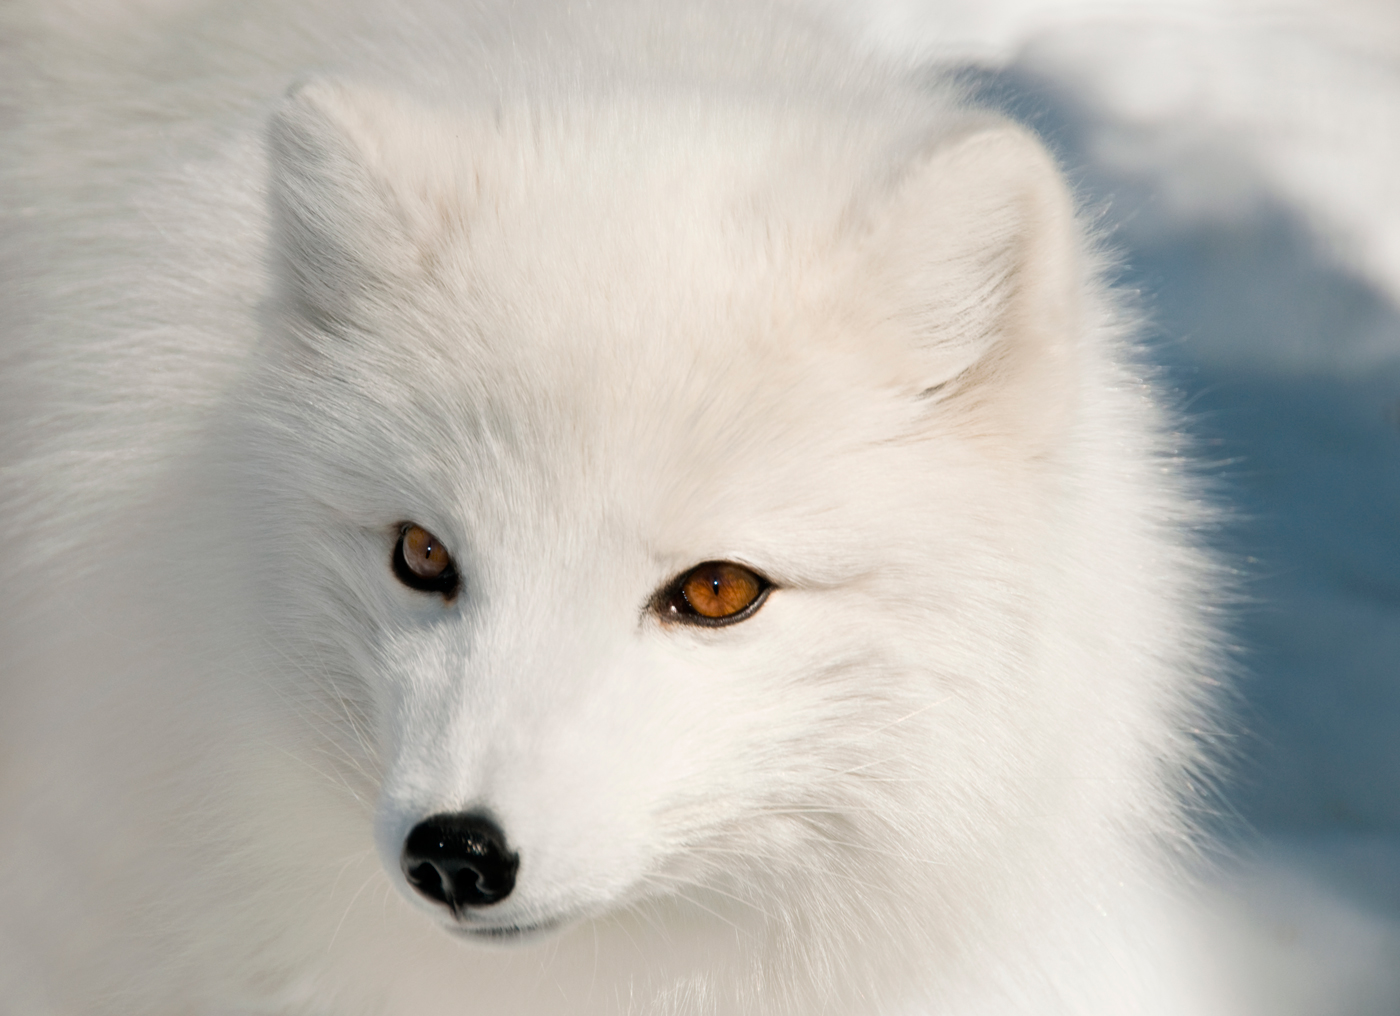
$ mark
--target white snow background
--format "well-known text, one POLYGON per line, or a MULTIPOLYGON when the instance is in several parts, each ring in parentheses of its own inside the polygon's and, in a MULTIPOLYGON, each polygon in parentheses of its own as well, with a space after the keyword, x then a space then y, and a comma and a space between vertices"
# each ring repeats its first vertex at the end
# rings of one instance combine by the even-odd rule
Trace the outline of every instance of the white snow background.
POLYGON ((1400 0, 1115 2, 1080 0, 833 0, 819 4, 872 46, 919 64, 957 65, 984 96, 1040 131, 1057 153, 1123 260, 1118 283, 1138 292, 1151 324, 1152 354, 1178 396, 1233 519, 1217 541, 1242 574, 1246 598, 1231 629, 1242 664, 1235 767, 1219 817, 1239 871, 1232 890, 1279 948, 1260 961, 1276 980, 1270 1011, 1400 1014, 1400 0))

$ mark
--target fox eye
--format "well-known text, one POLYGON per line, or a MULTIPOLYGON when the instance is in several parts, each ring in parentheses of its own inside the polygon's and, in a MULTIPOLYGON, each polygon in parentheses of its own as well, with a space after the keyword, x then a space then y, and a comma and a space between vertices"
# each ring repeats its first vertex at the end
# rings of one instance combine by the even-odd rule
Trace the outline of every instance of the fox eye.
POLYGON ((406 523, 401 526, 398 540, 393 554, 392 565, 396 577, 408 587, 422 591, 439 593, 450 599, 458 590, 459 579, 454 561, 439 539, 427 530, 413 523, 406 523))
POLYGON ((745 620, 760 608, 772 586, 770 582, 746 567, 729 562, 705 562, 678 577, 659 596, 657 606, 663 618, 707 626, 721 626, 745 620))

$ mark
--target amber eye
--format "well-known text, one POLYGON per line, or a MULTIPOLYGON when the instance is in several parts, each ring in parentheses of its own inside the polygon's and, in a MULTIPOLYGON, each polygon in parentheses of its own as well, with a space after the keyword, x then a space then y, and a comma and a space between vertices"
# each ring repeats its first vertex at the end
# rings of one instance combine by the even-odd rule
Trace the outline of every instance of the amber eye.
POLYGON ((416 524, 406 523, 401 528, 392 561, 394 573, 404 584, 416 590, 440 593, 449 598, 455 594, 459 585, 459 579, 453 559, 437 537, 416 524))
POLYGON ((658 605, 664 618, 709 626, 719 626, 743 620, 752 615, 762 604, 772 584, 746 567, 728 562, 706 562, 681 575, 661 595, 658 605))

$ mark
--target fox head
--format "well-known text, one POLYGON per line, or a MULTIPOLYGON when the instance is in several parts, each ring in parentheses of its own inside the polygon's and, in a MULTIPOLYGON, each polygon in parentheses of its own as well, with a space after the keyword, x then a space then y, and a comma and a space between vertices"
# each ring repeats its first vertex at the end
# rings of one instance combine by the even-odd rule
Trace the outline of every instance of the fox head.
POLYGON ((1148 531, 1170 496, 1156 494, 1149 406, 1131 378, 1120 373, 1070 196, 1052 160, 1027 132, 990 116, 912 101, 880 121, 749 104, 702 111, 682 100, 562 99, 553 107, 433 109, 374 90, 321 79, 299 87, 275 116, 270 132, 276 297, 267 315, 269 358, 253 399, 267 579, 291 665, 285 679, 316 701, 374 804, 373 835, 388 878, 425 919, 469 940, 531 940, 547 930, 660 906, 746 928, 808 968, 840 966, 843 936, 888 938, 894 958, 967 947, 1007 899, 1033 892, 1062 858, 1115 835, 1129 802, 1169 823, 1171 671, 1190 632, 1173 605, 1178 573, 1148 531))

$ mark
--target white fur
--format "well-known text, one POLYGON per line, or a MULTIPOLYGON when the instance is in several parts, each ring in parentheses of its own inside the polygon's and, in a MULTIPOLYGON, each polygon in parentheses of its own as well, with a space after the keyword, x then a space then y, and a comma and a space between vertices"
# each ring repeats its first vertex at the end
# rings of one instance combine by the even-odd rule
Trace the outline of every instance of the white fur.
POLYGON ((4 144, 3 714, 0 718, 0 991, 13 1013, 1213 1013, 1177 912, 1216 653, 1201 608, 1212 569, 1191 542, 1197 503, 1057 171, 1034 138, 932 86, 859 61, 793 15, 684 7, 478 11, 447 3, 11 5, 2 28, 15 120, 4 144), (473 920, 484 926, 565 925, 507 949, 456 940, 398 873, 404 832, 428 813, 480 806, 496 814, 522 859, 517 891, 473 920), (779 586, 753 619, 715 630, 663 624, 647 607, 655 590, 695 563, 746 562, 779 586), (402 587, 388 568, 396 525, 407 519, 438 533, 457 556, 465 588, 452 604, 402 587))

